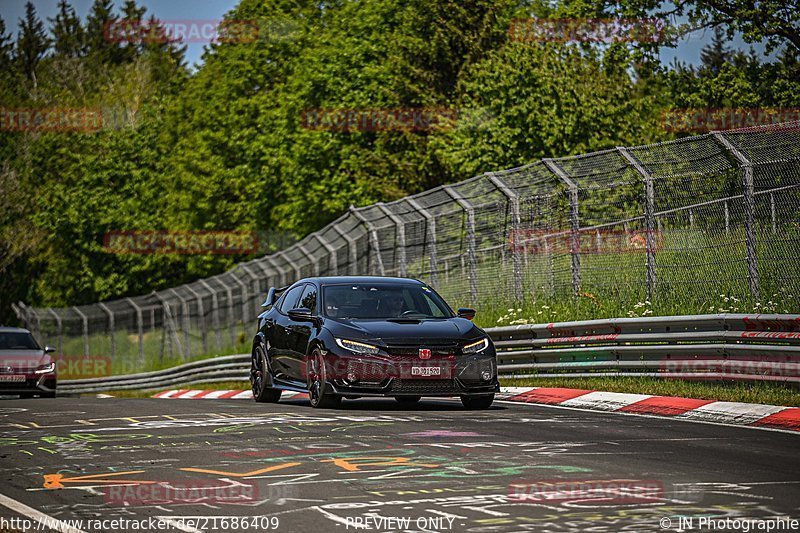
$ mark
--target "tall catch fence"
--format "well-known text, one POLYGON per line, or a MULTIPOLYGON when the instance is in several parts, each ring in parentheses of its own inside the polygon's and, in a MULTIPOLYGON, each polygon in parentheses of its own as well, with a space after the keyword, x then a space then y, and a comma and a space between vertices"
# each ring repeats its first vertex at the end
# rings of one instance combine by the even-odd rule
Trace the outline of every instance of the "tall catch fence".
POLYGON ((359 274, 413 277, 425 280, 453 304, 484 309, 563 301, 587 295, 598 301, 677 303, 694 313, 725 311, 706 307, 723 295, 750 311, 779 296, 796 313, 800 299, 800 122, 704 134, 646 146, 613 149, 585 155, 540 161, 515 169, 488 173, 391 202, 356 208, 281 252, 246 262, 220 275, 141 296, 70 308, 34 308, 18 302, 14 311, 38 337, 54 345, 59 354, 112 357, 115 373, 136 371, 173 360, 187 360, 203 354, 245 352, 267 288, 286 285, 302 277, 359 274))

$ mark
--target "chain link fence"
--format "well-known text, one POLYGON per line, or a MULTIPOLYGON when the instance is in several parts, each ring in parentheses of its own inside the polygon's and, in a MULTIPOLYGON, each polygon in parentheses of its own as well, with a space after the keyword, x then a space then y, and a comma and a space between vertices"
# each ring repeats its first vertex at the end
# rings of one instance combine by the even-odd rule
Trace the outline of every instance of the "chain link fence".
POLYGON ((454 305, 475 307, 480 311, 587 299, 598 303, 594 319, 620 312, 602 301, 653 306, 672 314, 726 311, 708 308, 723 296, 751 311, 778 298, 792 308, 773 311, 797 312, 800 282, 800 122, 704 134, 668 142, 536 162, 519 168, 485 174, 395 201, 356 208, 283 251, 241 264, 223 274, 147 295, 70 308, 32 308, 20 302, 13 307, 19 318, 40 338, 52 343, 59 354, 111 355, 115 374, 147 369, 207 354, 247 352, 254 323, 268 287, 287 285, 303 277, 353 274, 413 277, 425 280, 454 305))

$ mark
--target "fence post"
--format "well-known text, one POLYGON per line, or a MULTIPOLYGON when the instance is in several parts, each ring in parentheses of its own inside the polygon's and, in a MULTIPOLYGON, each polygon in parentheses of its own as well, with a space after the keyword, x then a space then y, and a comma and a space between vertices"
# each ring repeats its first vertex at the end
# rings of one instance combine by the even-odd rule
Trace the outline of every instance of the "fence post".
POLYGON ((289 285, 288 281, 287 276, 288 271, 281 267, 278 262, 274 260, 272 255, 262 258, 271 265, 279 274, 279 282, 277 285, 282 286, 289 285))
POLYGON ((203 299, 201 295, 191 287, 188 283, 185 287, 195 298, 198 308, 199 320, 201 332, 201 340, 204 354, 209 354, 207 338, 207 328, 205 311, 203 303, 203 299))
POLYGON ((345 240, 348 242, 348 246, 350 258, 350 263, 353 267, 348 270, 347 274, 358 274, 358 265, 357 244, 356 240, 339 228, 337 224, 334 224, 330 227, 345 240))
POLYGON ((248 308, 249 292, 247 288, 247 284, 232 272, 234 281, 240 286, 241 293, 242 297, 242 323, 245 327, 248 313, 248 308))
MULTIPOLYGON (((170 358, 173 356, 172 342, 174 337, 175 342, 177 346, 178 354, 182 353, 182 349, 174 320, 168 301, 157 292, 153 290, 152 296, 161 303, 163 310, 162 330, 164 330, 164 334, 170 358)), ((162 350, 162 360, 163 358, 163 348, 162 350)))
POLYGON ((302 278, 302 274, 299 268, 288 256, 285 251, 279 251, 276 255, 282 259, 288 265, 294 270, 294 274, 295 278, 291 283, 298 281, 302 278))
POLYGON ((514 297, 517 302, 522 302, 523 298, 522 257, 523 248, 517 242, 521 234, 521 215, 520 211, 519 198, 516 192, 512 189, 496 175, 490 172, 486 174, 493 185, 505 195, 511 208, 512 218, 512 238, 510 239, 512 247, 514 283, 514 297))
POLYGON ((406 239, 405 228, 405 224, 402 218, 392 212, 385 203, 379 202, 376 204, 395 225, 396 231, 396 245, 395 249, 397 253, 397 271, 398 277, 407 277, 406 239))
POLYGON ((144 365, 143 335, 143 317, 141 308, 130 298, 125 298, 126 302, 133 307, 136 313, 137 320, 138 338, 138 348, 140 364, 144 365))
POLYGON ((297 244, 299 250, 303 253, 308 260, 312 267, 312 276, 319 276, 319 264, 318 259, 310 253, 304 245, 300 243, 297 244))
POLYGON ((337 255, 336 248, 332 246, 329 242, 325 240, 319 232, 312 233, 322 245, 329 253, 329 268, 331 269, 332 275, 337 276, 338 274, 338 259, 337 255))
POLYGON ((385 270, 382 258, 377 231, 373 224, 366 219, 353 205, 350 205, 349 212, 362 223, 366 226, 370 236, 370 247, 372 248, 375 259, 375 263, 378 268, 378 272, 381 276, 385 276, 385 270))
POLYGON ((576 296, 579 293, 581 284, 580 259, 580 232, 578 188, 576 183, 560 168, 554 160, 550 159, 543 159, 544 165, 569 187, 569 191, 571 234, 572 277, 573 291, 576 296))
POLYGON ((183 327, 182 325, 184 336, 184 342, 185 346, 183 355, 184 359, 189 359, 191 356, 191 351, 189 331, 190 327, 190 319, 188 302, 174 289, 167 289, 181 302, 183 327))
POLYGON ((88 319, 85 314, 80 311, 78 307, 72 307, 73 311, 82 319, 83 334, 84 346, 84 356, 87 357, 89 356, 89 351, 88 328, 88 319))
POLYGON ((114 313, 103 303, 101 302, 97 305, 109 316, 109 333, 111 354, 112 360, 115 356, 115 340, 114 336, 115 332, 115 326, 114 313))
POLYGON ((471 203, 462 196, 451 186, 444 186, 443 188, 448 195, 455 200, 465 213, 467 218, 467 258, 469 269, 470 297, 473 304, 478 301, 478 291, 476 245, 475 224, 474 209, 471 203))
POLYGON ((63 331, 61 318, 52 308, 48 308, 48 312, 55 318, 57 327, 58 335, 58 354, 63 356, 62 347, 63 331))
POLYGON ((712 132, 713 137, 737 160, 743 173, 743 203, 745 216, 746 258, 748 269, 748 277, 751 295, 756 302, 760 301, 759 279, 756 249, 755 220, 755 211, 753 166, 749 159, 739 150, 720 132, 712 132))
POLYGON ((259 278, 250 268, 247 264, 242 264, 241 266, 243 270, 247 273, 251 281, 250 285, 252 288, 255 281, 254 302, 254 317, 261 313, 259 313, 259 309, 262 302, 259 301, 260 291, 260 287, 258 283, 259 278))
POLYGON ((219 281, 224 287, 226 292, 228 313, 228 327, 230 332, 231 338, 232 347, 236 347, 236 340, 235 321, 233 301, 233 294, 230 286, 226 283, 219 281))
POLYGON ((654 297, 657 279, 655 248, 656 250, 655 231, 656 233, 654 195, 654 181, 652 175, 639 160, 624 147, 618 147, 617 150, 643 179, 645 188, 645 203, 646 243, 646 275, 647 297, 648 301, 653 301, 654 297))
POLYGON ((216 291, 211 286, 206 279, 200 279, 199 282, 202 285, 208 290, 212 297, 212 318, 215 331, 215 335, 217 342, 218 351, 222 352, 222 338, 220 329, 219 308, 219 302, 216 291))
POLYGON ((431 284, 434 288, 438 288, 438 268, 437 253, 436 230, 436 223, 435 216, 424 208, 412 197, 409 197, 405 200, 426 219, 426 223, 428 230, 428 245, 430 262, 431 278, 431 284))

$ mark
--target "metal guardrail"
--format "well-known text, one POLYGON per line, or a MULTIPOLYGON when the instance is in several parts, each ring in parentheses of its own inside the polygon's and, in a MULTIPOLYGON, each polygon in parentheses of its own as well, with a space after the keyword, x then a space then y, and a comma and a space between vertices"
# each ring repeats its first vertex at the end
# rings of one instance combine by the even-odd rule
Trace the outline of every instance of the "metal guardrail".
MULTIPOLYGON (((768 315, 718 314, 705 315, 610 319, 542 324, 533 324, 486 329, 498 349, 498 366, 501 378, 532 377, 649 376, 685 379, 770 381, 800 383, 800 315, 768 315)), ((197 361, 165 370, 130 375, 60 381, 59 391, 71 393, 88 393, 112 390, 151 389, 202 382, 248 380, 250 354, 240 354, 197 361)))

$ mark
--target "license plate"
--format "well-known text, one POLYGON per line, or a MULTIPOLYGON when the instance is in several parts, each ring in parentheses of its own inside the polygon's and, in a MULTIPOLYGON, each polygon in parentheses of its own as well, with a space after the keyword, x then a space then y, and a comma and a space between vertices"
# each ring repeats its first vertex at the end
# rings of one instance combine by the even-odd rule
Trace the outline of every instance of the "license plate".
POLYGON ((413 366, 411 369, 411 376, 420 376, 424 377, 431 376, 441 376, 441 367, 419 367, 413 366))
POLYGON ((26 378, 25 379, 25 375, 4 375, 0 374, 0 382, 24 382, 26 378))

